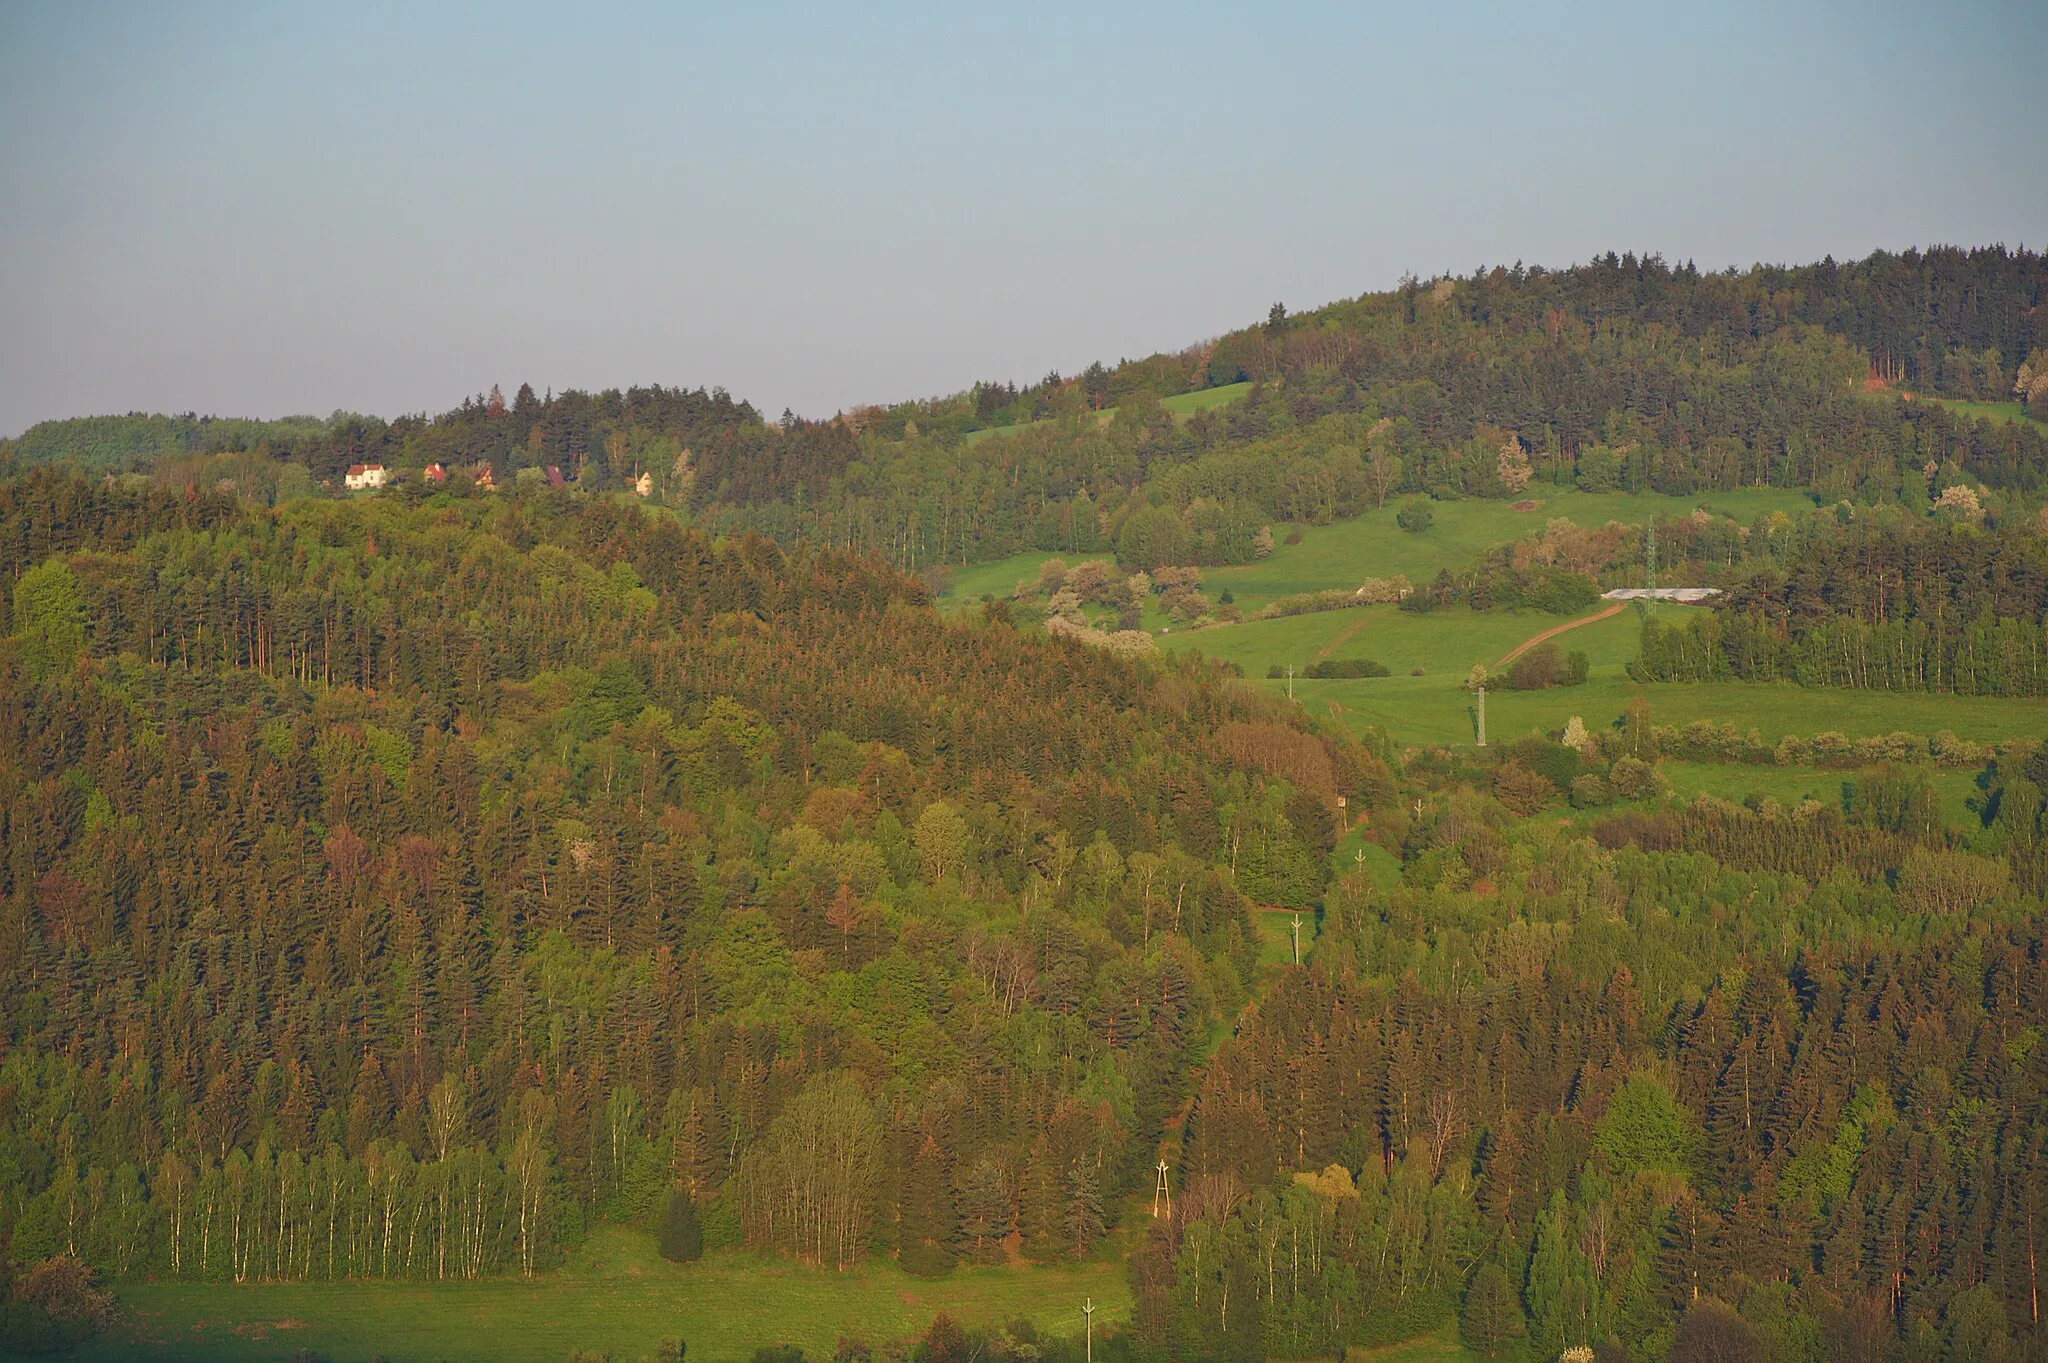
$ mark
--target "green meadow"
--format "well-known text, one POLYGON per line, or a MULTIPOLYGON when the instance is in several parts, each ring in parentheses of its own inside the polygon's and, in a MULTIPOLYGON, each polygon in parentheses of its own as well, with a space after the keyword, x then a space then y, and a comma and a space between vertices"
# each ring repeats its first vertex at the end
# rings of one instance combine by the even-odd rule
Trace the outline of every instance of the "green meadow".
MULTIPOLYGON (((1227 588, 1246 616, 1278 597, 1335 587, 1355 587, 1368 578, 1403 574, 1416 584, 1428 581, 1441 567, 1458 568, 1478 560, 1488 549, 1540 531, 1551 518, 1565 517, 1586 528, 1614 521, 1637 526, 1658 515, 1680 515, 1701 507, 1733 516, 1745 524, 1774 510, 1794 514, 1815 505, 1810 494, 1778 489, 1758 489, 1685 497, 1656 494, 1593 494, 1545 487, 1534 491, 1532 510, 1517 512, 1507 502, 1474 500, 1434 504, 1434 525, 1421 535, 1404 532, 1395 525, 1397 502, 1327 526, 1274 527, 1276 536, 1299 535, 1299 543, 1278 545, 1270 557, 1248 565, 1204 569, 1205 590, 1214 598, 1227 588)), ((985 595, 1007 597, 1022 579, 1035 577, 1042 562, 1058 556, 1072 562, 1111 556, 1034 551, 956 569, 945 601, 965 605, 985 595)), ((1183 396, 1192 399, 1231 390, 1217 389, 1183 396)))
POLYGON ((2000 423, 2023 422, 2048 431, 2048 424, 2026 414, 2021 404, 2015 401, 2003 402, 1986 402, 1928 398, 1923 400, 1934 402, 1959 414, 2000 423))
POLYGON ((1270 557, 1252 564, 1204 570, 1205 585, 1212 595, 1227 587, 1247 615, 1274 598, 1332 587, 1357 585, 1367 578, 1402 574, 1419 585, 1443 569, 1471 564, 1491 548, 1538 532, 1549 519, 1564 517, 1588 529, 1613 521, 1637 526, 1661 514, 1680 515, 1699 507, 1733 516, 1745 525, 1772 510, 1795 514, 1815 505, 1805 492, 1759 489, 1681 497, 1658 494, 1597 494, 1532 485, 1533 509, 1517 512, 1507 502, 1477 500, 1433 503, 1434 524, 1422 534, 1409 534, 1395 525, 1398 501, 1332 525, 1299 527, 1299 544, 1281 544, 1270 557))
POLYGON ((84 1363, 118 1360, 278 1360, 306 1347, 335 1362, 492 1359, 496 1363, 559 1363, 573 1350, 602 1351, 624 1360, 652 1354, 664 1336, 685 1340, 692 1363, 742 1363, 764 1344, 796 1343, 812 1358, 830 1359, 840 1336, 862 1337, 871 1344, 920 1335, 939 1311, 971 1326, 1029 1319, 1043 1335, 1080 1335, 1084 1299, 1094 1299, 1098 1332, 1129 1317, 1130 1293, 1117 1255, 1070 1268, 1002 1267, 961 1268, 937 1282, 912 1278, 884 1259, 841 1273, 738 1252, 715 1252, 693 1265, 674 1265, 655 1256, 650 1235, 611 1227, 593 1234, 565 1268, 532 1282, 513 1279, 434 1285, 379 1282, 210 1284, 150 1282, 121 1286, 122 1323, 69 1356, 84 1363))

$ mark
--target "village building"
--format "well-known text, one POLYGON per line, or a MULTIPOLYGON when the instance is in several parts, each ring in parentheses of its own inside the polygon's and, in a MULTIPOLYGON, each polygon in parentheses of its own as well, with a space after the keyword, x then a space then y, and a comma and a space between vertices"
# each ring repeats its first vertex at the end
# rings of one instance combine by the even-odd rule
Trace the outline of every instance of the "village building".
POLYGON ((344 486, 350 490, 374 489, 383 487, 388 480, 388 471, 380 464, 353 464, 345 471, 344 486))
POLYGON ((438 462, 427 464, 422 470, 421 475, 422 481, 430 483, 445 483, 448 475, 445 466, 438 462))

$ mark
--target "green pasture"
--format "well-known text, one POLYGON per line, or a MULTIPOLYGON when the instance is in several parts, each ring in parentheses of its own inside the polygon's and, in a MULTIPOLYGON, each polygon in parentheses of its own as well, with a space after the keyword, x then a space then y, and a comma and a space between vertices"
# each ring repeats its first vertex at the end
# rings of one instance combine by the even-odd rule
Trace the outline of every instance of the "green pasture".
MULTIPOLYGON (((1475 736, 1475 706, 1461 683, 1475 661, 1493 668, 1509 651, 1532 636, 1567 621, 1540 613, 1478 612, 1457 608, 1419 615, 1390 606, 1373 606, 1212 628, 1159 640, 1163 647, 1188 647, 1238 663, 1258 685, 1285 692, 1286 680, 1265 678, 1272 665, 1295 665, 1294 699, 1314 713, 1336 715, 1355 728, 1376 724, 1401 743, 1471 743, 1475 736), (1318 658, 1372 658, 1391 669, 1388 678, 1309 681, 1298 674, 1318 658)), ((1834 730, 1855 738, 1901 731, 1928 735, 1945 728, 1972 742, 1994 742, 2048 731, 2048 708, 2036 700, 1805 688, 1750 683, 1640 684, 1627 677, 1624 666, 1638 652, 1639 608, 1632 608, 1564 632, 1552 640, 1561 653, 1584 651, 1591 667, 1586 685, 1530 692, 1492 691, 1487 698, 1489 738, 1498 740, 1558 729, 1575 714, 1592 729, 1614 722, 1637 694, 1650 701, 1654 723, 1680 725, 1704 718, 1756 729, 1767 740, 1834 730)), ((1682 615, 1687 608, 1658 606, 1658 614, 1682 615)))
POLYGON ((1109 554, 1065 554, 1047 551, 1032 551, 998 560, 955 568, 951 587, 940 599, 941 605, 969 606, 979 602, 984 593, 1000 600, 1009 598, 1021 580, 1036 580, 1042 563, 1058 557, 1072 565, 1091 559, 1110 560, 1109 554))
POLYGON ((1926 398, 1922 400, 1936 403, 1959 414, 2003 424, 2018 422, 2029 424, 2048 432, 2048 424, 2026 414, 2021 404, 2015 401, 2003 402, 1987 402, 1926 398))
MULTIPOLYGON (((1493 547, 1536 533, 1551 518, 1566 517, 1587 528, 1613 521, 1638 525, 1659 514, 1677 515, 1702 507, 1732 515, 1745 524, 1770 511, 1793 513, 1813 507, 1807 493, 1777 489, 1753 489, 1688 497, 1653 494, 1594 494, 1545 487, 1534 490, 1535 510, 1516 513, 1508 502, 1476 500, 1434 503, 1435 524, 1420 536, 1401 531, 1395 524, 1396 503, 1326 526, 1299 527, 1299 544, 1280 544, 1268 558, 1252 564, 1204 569, 1204 589, 1213 601, 1227 588, 1246 616, 1279 597, 1319 590, 1356 587, 1368 578, 1403 574, 1417 584, 1427 583, 1440 568, 1467 566, 1493 547)), ((1058 556, 1073 562, 1110 556, 1033 551, 1000 560, 958 567, 945 601, 974 603, 984 594, 1007 597, 1022 578, 1034 578, 1043 561, 1058 556)), ((1231 393, 1233 389, 1213 389, 1168 400, 1178 402, 1231 393)), ((1163 624, 1148 612, 1147 628, 1163 624)), ((1276 535, 1286 535, 1288 527, 1275 526, 1276 535)))
POLYGON ((653 1353, 662 1337, 681 1337, 693 1363, 744 1360, 765 1343, 796 1343, 812 1358, 829 1359, 842 1334, 874 1343, 920 1335, 939 1311, 972 1326, 1029 1318, 1043 1334, 1079 1335, 1084 1297, 1095 1299, 1097 1330, 1129 1318, 1130 1294, 1120 1260, 1093 1262, 1071 1268, 1001 1267, 961 1268, 937 1282, 916 1279, 881 1261, 842 1274, 737 1252, 715 1252, 694 1265, 675 1265, 658 1258, 646 1234, 609 1227, 591 1236, 569 1266, 531 1282, 514 1279, 434 1285, 372 1282, 227 1284, 137 1283, 118 1290, 124 1317, 116 1327, 70 1357, 89 1363, 105 1360, 277 1360, 309 1348, 338 1363, 486 1358, 503 1363, 559 1363, 573 1349, 606 1351, 625 1360, 653 1353))
POLYGON ((1248 381, 1198 390, 1161 399, 1161 407, 1178 418, 1186 418, 1198 411, 1207 410, 1226 405, 1244 396, 1252 386, 1248 381))
MULTIPOLYGON (((1263 678, 1271 666, 1293 664, 1298 674, 1316 660, 1370 658, 1387 666, 1394 676, 1351 683, 1295 681, 1297 700, 1310 694, 1304 687, 1381 686, 1389 682, 1422 681, 1453 688, 1460 683, 1475 662, 1493 668, 1506 654, 1536 634, 1570 622, 1570 618, 1535 612, 1475 612, 1459 606, 1422 615, 1381 604, 1203 629, 1159 639, 1160 647, 1187 647, 1240 664, 1248 677, 1263 678), (1409 676, 1417 666, 1425 669, 1423 679, 1409 676)), ((1553 640, 1561 652, 1584 651, 1593 667, 1619 668, 1635 656, 1641 625, 1635 608, 1565 631, 1553 640)))
POLYGON ((1212 597, 1227 587, 1247 615, 1277 597, 1338 587, 1355 587, 1368 578, 1402 574, 1420 586, 1442 569, 1471 564, 1489 549, 1538 532, 1550 518, 1564 517, 1587 529, 1613 521, 1639 525, 1659 514, 1678 515, 1700 507, 1729 514, 1745 524, 1772 510, 1795 514, 1815 505, 1810 494, 1780 489, 1753 489, 1682 497, 1657 494, 1593 494, 1535 484, 1528 499, 1537 503, 1533 510, 1516 512, 1508 501, 1478 500, 1433 503, 1434 524, 1422 534, 1405 533, 1394 523, 1399 501, 1328 526, 1299 527, 1300 544, 1278 546, 1270 557, 1248 565, 1205 569, 1205 589, 1212 597))
MULTIPOLYGON (((1789 807, 1809 798, 1840 808, 1844 785, 1857 779, 1857 771, 1682 762, 1667 759, 1658 768, 1673 792, 1685 798, 1704 793, 1739 802, 1753 795, 1774 799, 1789 807)), ((1945 822, 1953 826, 1975 825, 1979 816, 1968 806, 1970 798, 1981 794, 1976 785, 1976 771, 1934 770, 1929 773, 1945 822)))
MULTIPOLYGON (((2048 730, 2040 701, 1812 689, 1739 683, 1638 685, 1616 669, 1596 669, 1585 686, 1529 692, 1493 691, 1487 697, 1489 740, 1507 741, 1534 731, 1555 732, 1576 714, 1593 730, 1616 721, 1632 699, 1641 694, 1650 704, 1653 723, 1679 726, 1699 719, 1731 723, 1773 742, 1786 735, 1837 731, 1854 738, 1906 731, 1924 736, 1945 728, 1973 742, 1999 742, 2048 730)), ((1470 744, 1475 738, 1474 701, 1451 675, 1296 683, 1296 699, 1313 712, 1332 714, 1355 729, 1378 725, 1400 743, 1470 744)), ((1284 689, 1284 681, 1260 681, 1270 689, 1284 689)))

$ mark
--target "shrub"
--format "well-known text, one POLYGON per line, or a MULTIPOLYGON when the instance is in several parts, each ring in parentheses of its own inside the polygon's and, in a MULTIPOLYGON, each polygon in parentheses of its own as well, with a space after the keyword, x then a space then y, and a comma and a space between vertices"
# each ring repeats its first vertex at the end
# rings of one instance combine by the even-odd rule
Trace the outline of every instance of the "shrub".
POLYGON ((1574 808, 1592 808, 1607 805, 1612 798, 1608 783, 1597 774, 1587 773, 1573 779, 1570 784, 1570 799, 1574 808))
POLYGON ((1384 677, 1390 675, 1389 669, 1375 660, 1362 659, 1332 659, 1322 660, 1310 665, 1304 675, 1312 679, 1340 679, 1374 677, 1384 677))
POLYGON ((1584 771, 1584 759, 1578 750, 1537 734, 1516 741, 1507 748, 1504 759, 1545 778, 1559 791, 1568 791, 1573 781, 1584 771))
POLYGON ((1558 684, 1563 668, 1559 652, 1554 644, 1546 642, 1529 649, 1513 662, 1508 673, 1508 686, 1515 690, 1528 690, 1547 689, 1558 684))
POLYGON ((1416 497, 1404 502, 1396 514, 1396 522, 1400 529, 1411 534, 1421 534, 1432 528, 1434 517, 1433 507, 1427 499, 1416 497))
POLYGON ((1514 814, 1525 817, 1535 813, 1556 796, 1557 788, 1548 779, 1518 764, 1511 762, 1500 768, 1494 779, 1495 797, 1514 814))
POLYGON ((1634 757, 1624 756, 1615 761, 1610 772, 1610 778, 1615 789, 1623 799, 1634 799, 1648 793, 1655 784, 1655 771, 1651 765, 1634 757))

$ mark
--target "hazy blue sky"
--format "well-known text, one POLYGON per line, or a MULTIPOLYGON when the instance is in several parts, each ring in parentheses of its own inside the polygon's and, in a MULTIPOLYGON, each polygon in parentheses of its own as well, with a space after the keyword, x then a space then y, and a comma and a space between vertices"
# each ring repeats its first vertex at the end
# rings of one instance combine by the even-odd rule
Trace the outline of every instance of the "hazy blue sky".
POLYGON ((142 409, 235 413, 442 410, 490 386, 723 385, 765 409, 810 414, 1174 348, 1260 317, 1275 298, 1299 308, 1421 275, 1519 259, 1556 265, 1631 247, 1715 267, 1944 242, 2042 245, 2048 228, 2048 4, 1735 3, 1299 5, 259 5, 0 0, 0 434, 51 416, 142 409))

